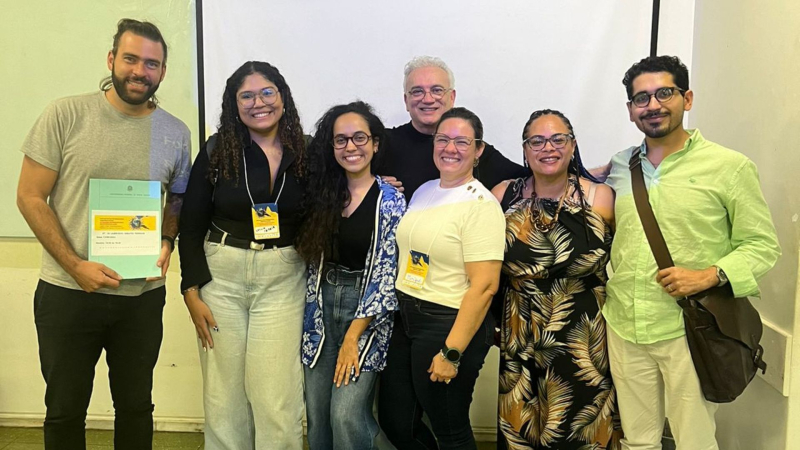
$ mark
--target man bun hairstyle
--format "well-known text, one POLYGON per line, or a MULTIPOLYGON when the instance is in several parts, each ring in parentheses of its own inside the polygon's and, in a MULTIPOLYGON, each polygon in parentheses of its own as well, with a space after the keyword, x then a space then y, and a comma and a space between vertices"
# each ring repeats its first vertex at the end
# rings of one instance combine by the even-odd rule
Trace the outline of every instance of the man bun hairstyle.
POLYGON ((162 44, 164 59, 162 64, 166 64, 167 59, 168 47, 160 31, 157 26, 150 22, 126 18, 122 18, 117 25, 117 31, 113 38, 112 53, 115 57, 118 50, 120 39, 125 32, 130 32, 137 35, 162 44))
MULTIPOLYGON (((125 32, 130 32, 138 36, 140 36, 161 44, 163 51, 163 58, 162 65, 166 66, 168 47, 160 31, 157 26, 150 22, 126 18, 122 18, 117 24, 117 32, 113 37, 113 41, 111 53, 116 58, 121 38, 125 32)), ((111 75, 100 81, 100 90, 107 91, 113 86, 113 79, 111 75)), ((149 100, 153 105, 157 106, 159 102, 157 96, 153 95, 149 100)))

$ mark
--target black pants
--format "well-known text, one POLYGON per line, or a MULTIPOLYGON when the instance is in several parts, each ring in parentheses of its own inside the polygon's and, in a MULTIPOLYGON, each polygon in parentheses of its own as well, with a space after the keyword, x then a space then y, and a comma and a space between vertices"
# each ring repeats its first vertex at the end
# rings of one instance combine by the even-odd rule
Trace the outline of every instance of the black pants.
POLYGON ((46 384, 45 404, 47 408, 44 425, 45 445, 46 450, 85 450, 85 420, 92 391, 95 368, 102 350, 106 350, 110 386, 115 412, 114 449, 148 450, 152 448, 153 420, 152 388, 153 372, 159 353, 163 332, 162 316, 166 292, 164 286, 134 297, 91 293, 59 287, 40 280, 34 298, 34 313, 38 336, 41 367, 46 384))
POLYGON ((395 316, 395 325, 388 352, 387 366, 381 375, 379 401, 379 420, 381 427, 391 442, 399 450, 422 449, 475 449, 476 445, 469 418, 469 410, 476 381, 493 338, 493 320, 488 314, 463 354, 457 376, 449 383, 431 381, 427 371, 434 356, 439 354, 454 323, 458 310, 414 298, 398 291, 399 309, 395 316), (428 415, 432 431, 422 422, 423 411, 428 415))

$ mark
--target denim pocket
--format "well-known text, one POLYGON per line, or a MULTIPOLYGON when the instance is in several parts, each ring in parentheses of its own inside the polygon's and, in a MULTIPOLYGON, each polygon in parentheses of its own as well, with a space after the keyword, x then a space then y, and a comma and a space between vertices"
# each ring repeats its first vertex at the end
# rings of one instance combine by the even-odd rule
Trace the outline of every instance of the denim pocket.
POLYGON ((206 258, 210 257, 217 253, 220 250, 221 246, 219 243, 215 243, 207 241, 205 241, 204 244, 204 251, 206 258))
POLYGON ((276 248, 275 250, 282 261, 287 264, 295 264, 302 263, 303 260, 297 251, 292 247, 285 247, 281 248, 276 248))

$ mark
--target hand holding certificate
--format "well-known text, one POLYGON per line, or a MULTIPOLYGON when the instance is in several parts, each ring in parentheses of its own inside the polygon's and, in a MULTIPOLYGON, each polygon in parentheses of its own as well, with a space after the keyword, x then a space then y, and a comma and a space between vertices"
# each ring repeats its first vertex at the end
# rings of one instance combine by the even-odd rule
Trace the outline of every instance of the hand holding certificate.
POLYGON ((158 181, 114 180, 91 179, 89 193, 89 260, 104 264, 115 271, 124 278, 161 277, 161 269, 156 265, 161 252, 161 224, 162 218, 161 187, 158 181))

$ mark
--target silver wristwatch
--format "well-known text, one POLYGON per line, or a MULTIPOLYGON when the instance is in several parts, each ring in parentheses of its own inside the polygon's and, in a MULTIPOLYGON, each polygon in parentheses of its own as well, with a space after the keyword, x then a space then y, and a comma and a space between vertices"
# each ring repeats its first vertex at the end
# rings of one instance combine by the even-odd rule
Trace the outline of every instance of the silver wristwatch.
POLYGON ((729 282, 728 278, 724 271, 719 267, 718 266, 714 266, 716 270, 716 274, 720 282, 716 285, 719 286, 723 286, 729 282))
POLYGON ((440 354, 443 360, 450 362, 457 370, 459 367, 462 354, 458 349, 454 348, 448 348, 445 344, 445 347, 441 349, 440 354))

